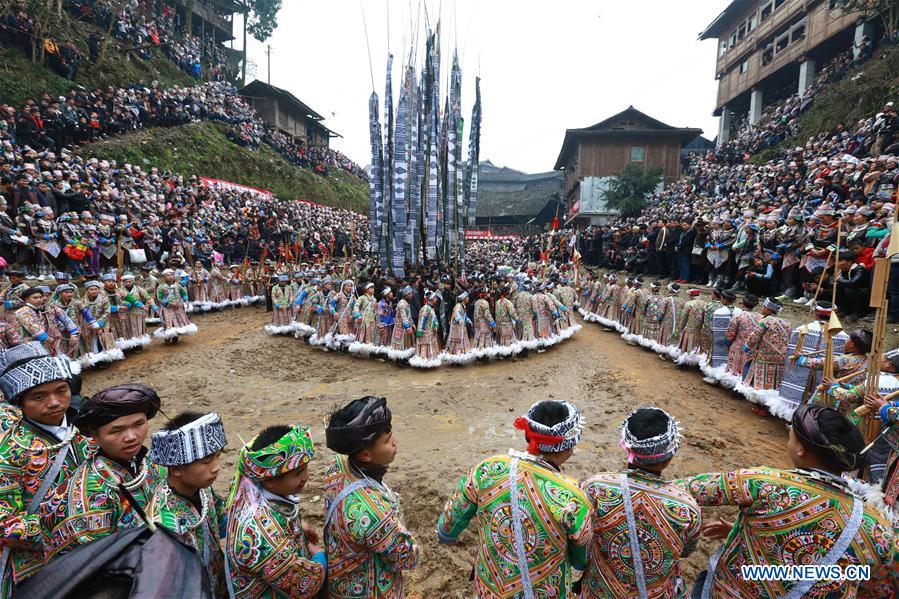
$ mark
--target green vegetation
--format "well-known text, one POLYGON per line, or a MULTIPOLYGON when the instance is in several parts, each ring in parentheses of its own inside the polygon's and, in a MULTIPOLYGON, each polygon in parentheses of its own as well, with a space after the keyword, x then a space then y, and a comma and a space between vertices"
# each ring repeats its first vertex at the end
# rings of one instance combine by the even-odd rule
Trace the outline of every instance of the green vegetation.
POLYGON ((280 198, 306 200, 367 213, 369 198, 368 184, 340 168, 331 168, 327 177, 315 174, 311 170, 294 167, 264 143, 257 152, 236 145, 225 136, 230 126, 222 123, 202 122, 179 127, 149 129, 122 137, 96 142, 79 149, 79 155, 101 159, 114 159, 121 163, 135 164, 147 169, 153 166, 187 176, 194 175, 225 180, 270 191, 280 198))
POLYGON ((629 162, 622 172, 612 178, 607 189, 604 194, 604 198, 608 206, 619 211, 623 217, 636 216, 647 206, 647 198, 655 190, 662 178, 663 171, 662 167, 657 167, 646 169, 638 162, 629 162))
POLYGON ((878 50, 873 58, 853 70, 839 82, 830 85, 828 89, 817 96, 808 111, 799 118, 799 134, 754 156, 752 162, 762 164, 777 156, 784 147, 804 146, 808 138, 823 132, 832 131, 836 124, 842 122, 851 130, 860 119, 870 117, 879 112, 887 101, 896 99, 899 88, 899 47, 892 47, 885 50, 878 50))
POLYGON ((77 45, 83 56, 74 82, 58 75, 49 67, 32 61, 16 48, 0 48, 0 102, 18 105, 28 98, 37 99, 46 92, 54 96, 63 95, 78 84, 89 90, 108 85, 123 86, 143 81, 149 85, 154 79, 163 87, 196 84, 197 80, 181 70, 165 56, 161 49, 152 49, 150 60, 144 60, 131 53, 124 53, 111 40, 103 64, 99 68, 89 62, 89 54, 86 41, 90 33, 97 28, 75 21, 71 21, 71 41, 77 45))

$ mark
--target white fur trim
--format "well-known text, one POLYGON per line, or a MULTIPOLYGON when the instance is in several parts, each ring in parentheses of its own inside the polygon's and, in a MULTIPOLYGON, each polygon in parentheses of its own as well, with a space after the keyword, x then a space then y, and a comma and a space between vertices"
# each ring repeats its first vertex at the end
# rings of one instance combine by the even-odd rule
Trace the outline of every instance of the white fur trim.
POLYGON ((126 339, 120 338, 116 339, 116 344, 118 348, 123 350, 136 348, 139 347, 144 347, 152 343, 152 339, 148 334, 142 335, 144 336, 126 339))
POLYGON ((293 321, 290 325, 294 331, 295 338, 299 338, 308 337, 312 335, 316 334, 316 329, 304 323, 301 323, 297 321, 293 321))
POLYGON ((443 364, 439 356, 433 359, 425 359, 418 356, 414 356, 409 359, 409 365, 416 368, 427 369, 431 369, 439 367, 443 364))
POLYGON ((264 326, 264 330, 268 333, 272 335, 288 335, 292 334, 295 330, 291 324, 285 325, 277 326, 269 324, 264 326))
POLYGON ((120 348, 116 347, 102 352, 94 353, 89 353, 81 357, 79 361, 83 367, 91 367, 98 364, 116 361, 125 359, 125 355, 120 348))
POLYGON ((198 330, 195 324, 192 323, 181 327, 176 327, 165 329, 161 327, 154 331, 154 335, 158 338, 167 340, 179 336, 195 334, 198 330))

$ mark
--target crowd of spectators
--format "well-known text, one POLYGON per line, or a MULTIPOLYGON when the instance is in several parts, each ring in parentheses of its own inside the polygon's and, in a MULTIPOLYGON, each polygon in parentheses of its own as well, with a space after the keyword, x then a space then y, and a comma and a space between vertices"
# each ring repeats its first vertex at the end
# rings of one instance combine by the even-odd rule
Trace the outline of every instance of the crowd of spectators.
MULTIPOLYGON (((747 290, 759 295, 774 295, 803 304, 810 302, 820 287, 830 289, 835 279, 839 304, 845 313, 866 314, 874 256, 883 255, 893 221, 899 183, 899 122, 893 102, 886 103, 881 112, 847 127, 839 122, 831 131, 810 137, 804 145, 784 150, 780 156, 760 165, 722 161, 718 152, 693 157, 687 167, 687 177, 655 196, 650 205, 638 218, 621 219, 611 225, 589 228, 580 240, 586 261, 639 274, 669 278, 680 281, 725 286, 737 291, 747 290)), ((895 263, 890 286, 890 319, 899 320, 899 262, 895 263)))
MULTIPOLYGON (((63 5, 69 17, 94 25, 97 29, 87 37, 88 58, 91 63, 99 62, 105 32, 109 30, 117 47, 110 47, 107 51, 127 51, 144 60, 150 59, 152 49, 158 48, 183 71, 198 79, 217 81, 233 81, 237 75, 237 67, 227 60, 224 48, 216 42, 212 31, 202 37, 188 31, 182 17, 172 2, 153 2, 130 0, 117 12, 118 3, 111 0, 64 0, 63 5)), ((84 55, 72 39, 62 39, 66 34, 45 34, 35 45, 35 21, 23 1, 11 7, 0 24, 0 45, 19 48, 29 58, 33 58, 35 48, 43 47, 45 62, 60 75, 74 82, 84 55)))
POLYGON ((55 150, 149 127, 177 126, 200 120, 220 121, 234 126, 231 136, 233 142, 256 149, 260 143, 266 143, 291 163, 327 176, 329 168, 342 168, 367 182, 367 176, 363 169, 338 151, 328 148, 308 147, 304 144, 293 140, 259 118, 254 109, 240 98, 232 85, 221 82, 210 82, 195 86, 161 89, 155 81, 149 84, 139 83, 128 87, 99 89, 92 91, 73 89, 66 96, 52 97, 47 93, 38 100, 28 100, 20 109, 0 103, 0 125, 19 143, 40 150, 55 150))
MULTIPOLYGON (((325 255, 360 255, 367 247, 367 217, 356 213, 303 202, 284 202, 256 192, 208 188, 195 176, 184 176, 150 167, 79 157, 73 150, 73 144, 146 126, 175 125, 202 118, 221 120, 234 124, 259 123, 252 108, 241 102, 232 86, 212 81, 196 87, 161 90, 154 84, 147 88, 139 86, 87 93, 75 90, 64 98, 43 97, 40 101, 29 101, 20 109, 0 104, 4 118, 0 123, 0 195, 0 255, 8 265, 16 265, 38 275, 61 269, 77 276, 116 267, 120 246, 126 265, 132 260, 131 250, 140 250, 151 264, 174 254, 211 263, 217 253, 226 261, 242 261, 245 257, 275 261, 319 260, 325 255)), ((345 165, 336 151, 321 155, 330 164, 345 165)), ((265 129, 261 140, 268 141, 265 129)))

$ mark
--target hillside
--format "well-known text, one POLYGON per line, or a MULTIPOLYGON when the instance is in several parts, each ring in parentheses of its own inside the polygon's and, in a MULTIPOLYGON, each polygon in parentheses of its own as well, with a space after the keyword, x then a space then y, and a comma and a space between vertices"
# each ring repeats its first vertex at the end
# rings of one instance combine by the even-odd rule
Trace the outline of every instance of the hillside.
POLYGON ((870 117, 879 112, 887 101, 896 99, 899 88, 899 47, 890 47, 884 50, 878 50, 873 58, 853 70, 839 82, 832 84, 823 92, 817 96, 808 111, 799 118, 800 131, 798 135, 760 153, 752 161, 760 165, 777 156, 784 147, 804 146, 808 138, 823 131, 832 131, 837 123, 844 122, 851 131, 858 120, 870 117))
POLYGON ((39 99, 43 93, 49 93, 53 96, 61 95, 78 85, 90 90, 108 85, 120 86, 141 81, 148 83, 156 79, 162 87, 196 84, 196 80, 167 59, 160 49, 152 49, 150 60, 142 60, 129 53, 123 52, 111 41, 105 59, 98 68, 87 60, 88 52, 86 41, 90 33, 97 28, 70 19, 71 30, 65 37, 77 45, 84 56, 79 66, 75 81, 70 81, 58 75, 48 67, 32 62, 18 48, 0 47, 0 102, 18 105, 28 98, 39 99))
POLYGON ((143 168, 154 166, 180 174, 204 176, 269 190, 282 199, 300 199, 368 213, 369 185, 339 168, 331 168, 327 177, 293 166, 270 148, 263 144, 257 152, 237 146, 226 137, 227 125, 220 123, 202 122, 174 128, 149 129, 123 137, 105 140, 82 147, 77 152, 83 156, 110 159, 139 165, 143 168))

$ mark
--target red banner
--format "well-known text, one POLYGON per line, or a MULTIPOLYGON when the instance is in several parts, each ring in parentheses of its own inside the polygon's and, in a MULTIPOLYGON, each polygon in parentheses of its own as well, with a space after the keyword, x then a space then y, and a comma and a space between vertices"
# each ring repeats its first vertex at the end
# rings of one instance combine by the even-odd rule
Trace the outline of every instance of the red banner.
POLYGON ((263 196, 269 199, 273 198, 273 194, 267 190, 255 188, 221 180, 201 177, 200 180, 205 186, 215 189, 219 189, 239 193, 251 193, 263 196))

